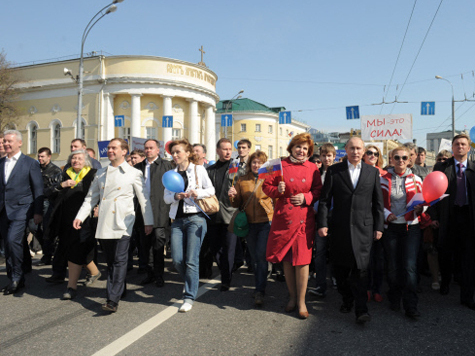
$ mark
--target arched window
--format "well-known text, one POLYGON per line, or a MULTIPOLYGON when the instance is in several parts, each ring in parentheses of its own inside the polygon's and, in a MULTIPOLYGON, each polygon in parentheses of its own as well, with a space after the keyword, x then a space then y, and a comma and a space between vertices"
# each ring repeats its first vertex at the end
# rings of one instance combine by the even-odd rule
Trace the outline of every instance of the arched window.
POLYGON ((36 154, 37 152, 37 141, 38 125, 35 123, 31 123, 29 127, 29 154, 36 154))
POLYGON ((61 126, 59 123, 55 123, 52 127, 52 152, 55 153, 59 153, 60 151, 60 144, 61 130, 61 126))

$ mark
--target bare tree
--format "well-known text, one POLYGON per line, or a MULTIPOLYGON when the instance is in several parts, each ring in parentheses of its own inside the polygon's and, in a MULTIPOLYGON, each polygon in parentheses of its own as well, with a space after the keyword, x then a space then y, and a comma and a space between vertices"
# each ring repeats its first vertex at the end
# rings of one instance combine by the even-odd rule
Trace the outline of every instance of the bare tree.
POLYGON ((0 54, 0 132, 2 132, 6 127, 16 123, 19 119, 20 110, 18 105, 15 102, 20 92, 15 88, 15 84, 18 82, 11 64, 6 58, 6 55, 3 50, 0 54))

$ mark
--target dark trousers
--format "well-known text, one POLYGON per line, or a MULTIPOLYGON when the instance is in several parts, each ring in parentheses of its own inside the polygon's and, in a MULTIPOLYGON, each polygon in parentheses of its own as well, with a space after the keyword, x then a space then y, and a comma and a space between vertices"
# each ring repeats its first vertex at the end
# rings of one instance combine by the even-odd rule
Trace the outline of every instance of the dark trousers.
POLYGON ((384 260, 383 245, 381 240, 373 241, 370 257, 370 262, 368 268, 368 281, 369 279, 368 287, 368 291, 370 291, 374 294, 381 294, 382 287, 384 274, 384 260))
POLYGON ((357 268, 356 263, 353 268, 345 266, 337 265, 333 265, 333 272, 336 279, 337 280, 338 292, 342 295, 343 303, 349 305, 355 304, 355 312, 357 317, 364 313, 368 313, 367 302, 367 287, 368 283, 367 270, 361 270, 357 268))
POLYGON ((402 298, 404 310, 409 311, 417 309, 418 300, 417 291, 417 261, 421 237, 422 239, 420 225, 390 224, 384 232, 382 239, 384 248, 388 272, 388 283, 389 285, 388 298, 391 303, 399 306, 402 298))
POLYGON ((441 277, 441 286, 449 286, 453 275, 455 280, 461 283, 462 240, 463 236, 468 233, 469 224, 473 224, 469 216, 469 210, 467 207, 465 213, 463 212, 464 208, 455 208, 449 219, 450 224, 448 236, 439 236, 438 254, 439 260, 439 266, 441 277))
POLYGON ((44 229, 48 226, 51 214, 53 209, 53 206, 46 198, 43 205, 43 222, 39 225, 35 236, 41 246, 42 251, 44 256, 51 258, 54 252, 54 247, 53 240, 44 234, 44 229))
POLYGON ((155 276, 163 276, 164 270, 164 248, 166 244, 167 240, 166 233, 166 228, 162 227, 158 227, 153 229, 152 233, 149 236, 144 233, 140 235, 141 240, 141 244, 145 260, 147 271, 155 276))
POLYGON ((127 270, 128 249, 130 241, 130 236, 124 236, 120 239, 101 239, 100 242, 101 246, 106 258, 108 274, 107 279, 107 299, 116 303, 118 303, 125 289, 125 281, 127 270))
POLYGON ((67 259, 67 242, 64 238, 58 237, 58 242, 55 252, 54 250, 54 255, 52 263, 52 275, 60 277, 65 278, 67 273, 68 260, 67 259))
POLYGON ((10 280, 18 282, 24 278, 23 268, 24 258, 24 249, 26 243, 24 238, 27 220, 25 210, 24 218, 19 220, 9 220, 6 213, 5 208, 0 214, 0 235, 4 242, 4 248, 6 263, 7 275, 10 280))
POLYGON ((235 234, 228 232, 228 224, 215 224, 208 226, 208 235, 210 239, 210 245, 211 253, 215 258, 221 273, 221 280, 223 284, 231 284, 232 272, 234 261, 237 237, 235 234))

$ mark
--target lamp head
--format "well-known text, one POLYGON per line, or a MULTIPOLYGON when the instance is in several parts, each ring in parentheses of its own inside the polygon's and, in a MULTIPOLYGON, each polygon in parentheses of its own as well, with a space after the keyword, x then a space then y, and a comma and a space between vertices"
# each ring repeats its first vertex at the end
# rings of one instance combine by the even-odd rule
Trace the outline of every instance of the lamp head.
POLYGON ((117 10, 117 6, 116 5, 112 5, 107 9, 106 14, 108 14, 114 12, 117 10))
POLYGON ((114 0, 113 3, 114 4, 123 2, 125 0, 114 0))
POLYGON ((68 75, 72 77, 72 74, 71 70, 65 67, 63 70, 64 75, 66 76, 68 75))
POLYGON ((444 79, 444 78, 438 75, 436 75, 435 78, 438 79, 444 79))
POLYGON ((245 91, 243 90, 241 90, 237 93, 240 94, 241 94, 245 91))

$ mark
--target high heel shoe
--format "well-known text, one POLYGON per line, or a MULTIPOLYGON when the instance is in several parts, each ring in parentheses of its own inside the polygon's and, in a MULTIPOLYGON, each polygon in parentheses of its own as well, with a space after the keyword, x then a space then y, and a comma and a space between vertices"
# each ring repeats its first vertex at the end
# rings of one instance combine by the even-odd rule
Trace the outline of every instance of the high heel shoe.
POLYGON ((293 305, 287 304, 285 308, 285 312, 288 313, 290 313, 296 310, 297 305, 295 304, 293 305))
POLYGON ((309 315, 308 311, 304 311, 306 312, 298 312, 298 317, 303 320, 307 319, 309 316, 309 315))

